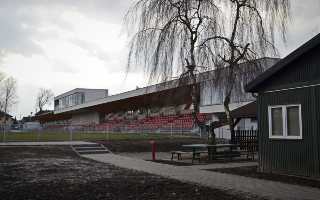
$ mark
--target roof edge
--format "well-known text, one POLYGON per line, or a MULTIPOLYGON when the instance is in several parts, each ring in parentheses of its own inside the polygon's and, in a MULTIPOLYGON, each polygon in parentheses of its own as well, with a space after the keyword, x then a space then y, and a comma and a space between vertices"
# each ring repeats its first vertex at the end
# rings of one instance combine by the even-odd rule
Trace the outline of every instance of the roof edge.
POLYGON ((320 44, 320 33, 319 33, 311 39, 299 47, 284 58, 280 60, 280 61, 260 75, 255 79, 247 84, 245 87, 245 91, 248 92, 257 92, 257 88, 265 81, 271 77, 271 76, 285 67, 289 64, 320 44))

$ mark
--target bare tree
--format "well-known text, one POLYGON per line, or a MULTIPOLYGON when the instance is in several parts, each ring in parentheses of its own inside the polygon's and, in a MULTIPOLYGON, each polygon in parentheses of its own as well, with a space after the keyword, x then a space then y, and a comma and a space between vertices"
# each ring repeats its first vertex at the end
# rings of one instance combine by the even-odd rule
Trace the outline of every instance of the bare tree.
POLYGON ((223 98, 223 103, 232 137, 234 134, 234 120, 231 115, 229 104, 230 104, 232 95, 236 93, 241 89, 243 93, 243 87, 236 87, 245 84, 249 77, 255 76, 261 71, 261 67, 256 63, 250 68, 239 63, 250 62, 259 58, 277 55, 277 51, 275 45, 275 33, 280 33, 284 42, 286 41, 286 29, 289 16, 290 8, 289 0, 227 0, 218 4, 224 8, 220 10, 224 20, 219 24, 224 27, 224 34, 212 32, 212 36, 204 39, 200 45, 202 47, 197 50, 206 52, 214 48, 221 49, 215 54, 224 65, 218 65, 215 67, 223 67, 224 73, 221 73, 219 77, 215 77, 219 80, 214 82, 224 89, 223 98))
POLYGON ((38 94, 37 93, 36 103, 36 107, 39 108, 40 113, 42 110, 43 112, 43 108, 48 105, 51 105, 54 95, 52 91, 53 90, 42 88, 40 88, 38 94))
POLYGON ((244 81, 260 72, 262 67, 256 64, 249 68, 245 68, 239 63, 250 62, 260 57, 278 55, 274 44, 276 32, 281 34, 285 42, 286 27, 290 9, 289 0, 162 0, 140 0, 129 9, 126 19, 129 34, 132 30, 137 30, 132 37, 128 62, 128 70, 134 64, 143 67, 151 80, 167 80, 175 74, 183 74, 179 77, 191 79, 192 91, 192 100, 194 107, 194 119, 199 124, 196 114, 199 110, 196 82, 198 73, 204 71, 215 69, 213 84, 223 89, 223 103, 232 136, 234 133, 234 124, 229 107, 231 96, 239 90, 243 90, 244 81))
MULTIPOLYGON (((6 78, 1 84, 1 92, 0 104, 2 109, 4 113, 4 127, 7 127, 6 126, 7 118, 7 114, 12 107, 13 105, 17 103, 17 83, 15 79, 12 77, 8 77, 10 78, 6 78)), ((5 128, 4 129, 4 134, 5 132, 5 128)))
POLYGON ((193 117, 197 125, 202 125, 196 116, 199 111, 198 88, 196 84, 199 72, 208 70, 216 60, 212 51, 199 51, 199 42, 209 37, 210 32, 219 33, 221 28, 218 23, 219 17, 219 9, 212 0, 140 0, 129 9, 126 18, 126 22, 129 34, 133 30, 137 30, 132 37, 128 61, 128 70, 134 64, 140 66, 144 66, 145 71, 149 76, 149 81, 165 81, 169 80, 174 76, 180 76, 180 80, 186 80, 191 84, 192 90, 191 95, 193 106, 193 117))

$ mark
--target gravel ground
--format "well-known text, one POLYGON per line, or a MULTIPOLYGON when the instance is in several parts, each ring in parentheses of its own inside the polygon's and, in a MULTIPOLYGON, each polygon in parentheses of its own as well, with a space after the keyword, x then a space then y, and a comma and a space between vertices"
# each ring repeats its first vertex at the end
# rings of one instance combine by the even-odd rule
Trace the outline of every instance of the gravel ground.
POLYGON ((103 199, 180 199, 188 200, 193 199, 215 199, 219 200, 232 199, 257 199, 252 197, 247 197, 239 195, 231 195, 224 191, 213 189, 192 184, 184 183, 154 175, 116 167, 111 165, 80 158, 71 151, 70 147, 52 147, 0 147, 0 199, 11 200, 38 200, 42 199, 49 200, 55 199, 59 200, 70 199, 84 200, 103 199))

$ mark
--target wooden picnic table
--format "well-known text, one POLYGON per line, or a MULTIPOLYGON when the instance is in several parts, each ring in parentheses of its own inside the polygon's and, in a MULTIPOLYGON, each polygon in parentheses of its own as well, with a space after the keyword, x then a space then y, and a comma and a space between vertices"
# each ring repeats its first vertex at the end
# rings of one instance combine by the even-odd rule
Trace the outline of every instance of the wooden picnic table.
MULTIPOLYGON (((205 148, 207 149, 208 157, 209 160, 213 160, 219 157, 218 156, 217 152, 218 153, 217 149, 226 148, 230 149, 229 150, 224 156, 228 156, 228 157, 232 158, 234 150, 235 149, 240 146, 237 144, 218 144, 214 145, 204 144, 190 144, 186 145, 182 145, 182 147, 187 148, 191 148, 192 150, 193 155, 192 156, 192 163, 196 157, 196 156, 201 154, 204 151, 198 151, 205 148)), ((222 155, 221 153, 220 156, 222 155)), ((200 162, 200 157, 199 160, 200 162)))
POLYGON ((182 145, 182 147, 187 148, 191 148, 192 150, 192 164, 196 158, 198 158, 200 163, 200 155, 202 151, 198 151, 205 148, 206 148, 206 150, 208 145, 206 144, 190 144, 186 145, 182 145))
POLYGON ((207 146, 208 150, 208 158, 209 160, 213 160, 219 158, 223 158, 227 157, 227 158, 231 159, 235 156, 240 156, 240 155, 237 151, 237 147, 239 147, 239 145, 237 144, 218 144, 214 145, 209 145, 207 146), (222 149, 224 148, 228 148, 228 150, 226 151, 218 151, 218 149, 222 149))

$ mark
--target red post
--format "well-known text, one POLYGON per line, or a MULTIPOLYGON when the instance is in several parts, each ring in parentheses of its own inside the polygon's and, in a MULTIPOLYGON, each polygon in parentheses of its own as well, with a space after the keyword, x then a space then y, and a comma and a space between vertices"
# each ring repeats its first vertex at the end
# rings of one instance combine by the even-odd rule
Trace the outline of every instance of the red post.
POLYGON ((153 161, 156 160, 156 145, 155 141, 151 140, 153 141, 150 141, 150 142, 152 146, 152 159, 153 161))

